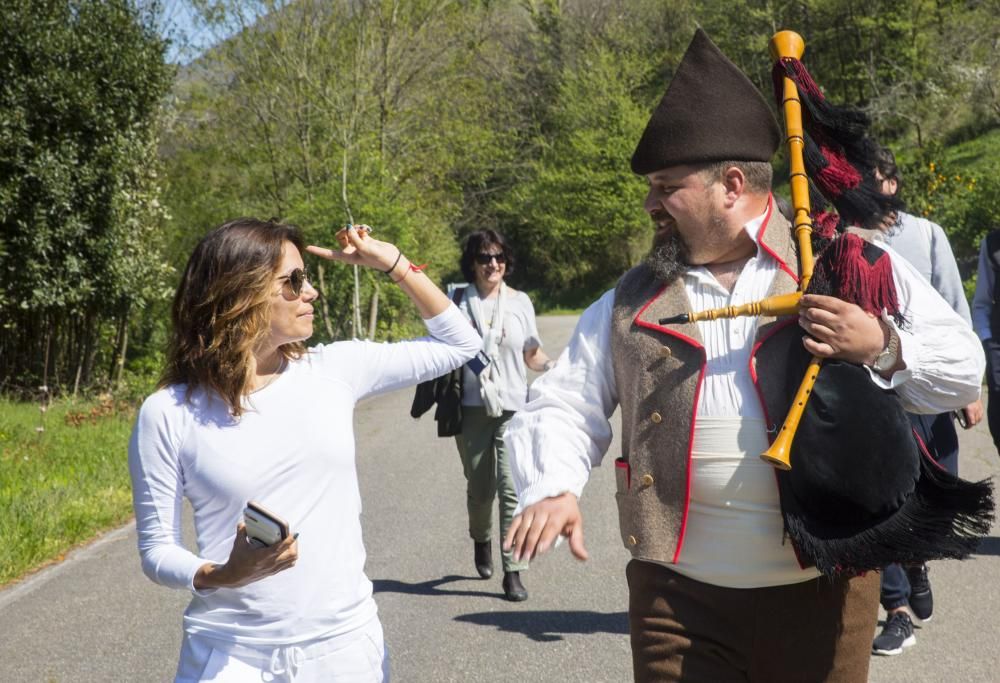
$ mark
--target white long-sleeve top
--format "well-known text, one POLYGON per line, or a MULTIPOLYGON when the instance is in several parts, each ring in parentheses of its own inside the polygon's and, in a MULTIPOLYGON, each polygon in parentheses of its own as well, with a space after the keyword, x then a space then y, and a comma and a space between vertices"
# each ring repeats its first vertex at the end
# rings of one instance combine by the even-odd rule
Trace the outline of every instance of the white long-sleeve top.
POLYGON ((365 553, 360 522, 361 503, 356 473, 353 413, 358 400, 445 374, 470 358, 481 348, 481 340, 455 306, 426 322, 430 337, 395 343, 348 341, 314 347, 301 359, 291 362, 274 382, 249 396, 249 410, 236 420, 219 397, 199 389, 186 402, 184 385, 169 386, 149 396, 140 410, 128 450, 142 569, 151 580, 169 587, 192 590, 193 596, 183 619, 186 632, 247 645, 281 645, 343 634, 367 623, 376 613, 371 583, 364 574, 365 553), (246 501, 254 500, 288 521, 292 533, 298 532, 299 559, 294 567, 241 588, 194 591, 194 575, 205 563, 224 563, 229 556, 246 501), (181 507, 185 496, 193 506, 198 552, 186 550, 181 541, 181 507))
POLYGON ((981 241, 979 256, 976 286, 973 298, 971 315, 973 327, 981 340, 985 341, 993 336, 991 328, 990 313, 993 306, 993 293, 995 285, 995 273, 990 261, 990 257, 987 251, 987 241, 985 237, 981 241))
MULTIPOLYGON (((511 455, 512 472, 519 495, 519 510, 544 498, 570 492, 579 497, 594 466, 599 466, 610 444, 612 433, 609 419, 618 404, 619 389, 615 381, 610 350, 611 322, 614 291, 610 290, 584 312, 569 343, 555 367, 531 386, 528 405, 513 418, 504 436, 511 455)), ((888 249, 902 312, 911 326, 898 330, 905 368, 886 380, 871 372, 872 380, 881 387, 896 389, 907 411, 937 414, 966 406, 977 398, 985 361, 982 349, 972 330, 908 262, 888 249)), ((697 417, 746 417, 761 423, 762 411, 747 371, 756 323, 753 317, 699 322, 707 359, 704 385, 698 396, 697 417)), ((779 264, 763 249, 745 265, 731 296, 705 268, 694 268, 684 275, 685 288, 694 310, 741 304, 758 299, 767 291, 779 264)), ((761 218, 747 224, 747 231, 755 241, 761 218)), ((777 489, 772 502, 777 506, 777 489)))

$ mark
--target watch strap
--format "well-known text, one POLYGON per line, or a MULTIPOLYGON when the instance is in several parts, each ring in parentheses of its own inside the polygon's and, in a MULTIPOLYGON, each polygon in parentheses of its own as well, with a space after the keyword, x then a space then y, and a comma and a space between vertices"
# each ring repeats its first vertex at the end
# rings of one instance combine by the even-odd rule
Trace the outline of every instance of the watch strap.
POLYGON ((885 348, 879 354, 876 358, 872 366, 876 371, 883 372, 889 370, 897 363, 899 356, 900 339, 895 329, 889 326, 889 338, 885 348))

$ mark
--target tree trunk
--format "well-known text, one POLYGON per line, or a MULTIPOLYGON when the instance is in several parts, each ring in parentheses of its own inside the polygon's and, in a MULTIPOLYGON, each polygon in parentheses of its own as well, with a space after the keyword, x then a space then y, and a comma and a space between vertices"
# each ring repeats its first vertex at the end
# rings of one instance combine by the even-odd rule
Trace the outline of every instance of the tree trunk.
POLYGON ((360 295, 360 288, 359 267, 356 265, 353 266, 354 286, 352 308, 352 339, 358 339, 361 332, 360 295))
POLYGON ((69 347, 71 356, 70 357, 75 363, 76 368, 75 373, 73 391, 73 397, 77 396, 81 380, 83 369, 85 355, 84 342, 84 336, 82 332, 83 323, 79 316, 75 314, 71 329, 72 341, 69 347))
POLYGON ((43 370, 42 381, 43 391, 47 392, 49 373, 48 375, 49 365, 49 361, 51 342, 51 330, 50 328, 46 330, 44 351, 43 370))
POLYGON ((75 398, 78 393, 84 361, 84 355, 80 354, 78 357, 78 361, 75 376, 73 391, 73 397, 75 398))
POLYGON ((335 339, 332 321, 330 317, 329 301, 327 296, 325 284, 325 271, 324 267, 321 263, 317 269, 321 293, 320 302, 323 315, 324 326, 331 341, 335 339))
POLYGON ((376 282, 370 303, 368 332, 367 339, 372 340, 375 336, 377 325, 380 289, 380 287, 376 282))
POLYGON ((123 316, 120 326, 119 343, 118 356, 113 384, 113 388, 116 390, 120 388, 127 351, 129 336, 128 314, 123 316))
POLYGON ((123 314, 119 319, 117 326, 114 345, 112 349, 111 360, 108 369, 108 385, 110 391, 117 387, 117 373, 121 360, 121 350, 123 342, 124 332, 123 327, 127 327, 127 314, 123 314))
POLYGON ((82 370, 82 376, 81 381, 85 387, 89 384, 92 373, 93 364, 96 356, 97 346, 94 339, 94 314, 90 311, 86 311, 83 329, 82 370))

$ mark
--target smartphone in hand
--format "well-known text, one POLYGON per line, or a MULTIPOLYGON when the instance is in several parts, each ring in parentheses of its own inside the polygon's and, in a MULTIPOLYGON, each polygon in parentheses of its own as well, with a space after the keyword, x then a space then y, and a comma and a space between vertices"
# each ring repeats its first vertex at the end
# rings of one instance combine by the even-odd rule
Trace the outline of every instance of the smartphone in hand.
POLYGON ((249 541, 257 547, 266 547, 278 543, 289 536, 289 528, 287 522, 262 506, 250 500, 246 505, 244 512, 244 521, 249 541))

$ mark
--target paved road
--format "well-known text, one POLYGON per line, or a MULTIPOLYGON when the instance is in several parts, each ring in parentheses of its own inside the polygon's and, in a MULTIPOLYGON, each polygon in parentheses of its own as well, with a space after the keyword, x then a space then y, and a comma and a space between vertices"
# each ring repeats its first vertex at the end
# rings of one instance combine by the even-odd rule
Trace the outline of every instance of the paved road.
MULTIPOLYGON (((403 683, 551 681, 622 682, 631 681, 623 569, 628 555, 619 542, 613 499, 613 471, 609 466, 596 470, 582 502, 591 561, 579 564, 563 547, 538 561, 524 577, 532 598, 515 605, 502 600, 499 577, 485 582, 475 577, 464 517, 464 482, 453 442, 436 438, 432 419, 413 421, 407 415, 410 391, 375 399, 359 407, 356 420, 368 564, 391 652, 395 680, 403 683)), ((0 594, 0 681, 167 681, 172 676, 181 637, 180 618, 187 595, 153 585, 139 572, 134 529, 130 525, 111 533, 57 565, 0 594)), ((873 659, 870 680, 876 682, 996 681, 997 620, 1000 609, 1000 535, 997 528, 972 561, 934 563, 931 572, 937 606, 933 622, 917 633, 918 645, 899 657, 873 659)), ((1000 463, 984 426, 962 435, 962 465, 964 475, 978 478, 1000 474, 1000 463)), ((539 327, 550 350, 561 349, 575 321, 566 317, 542 318, 539 327)))

